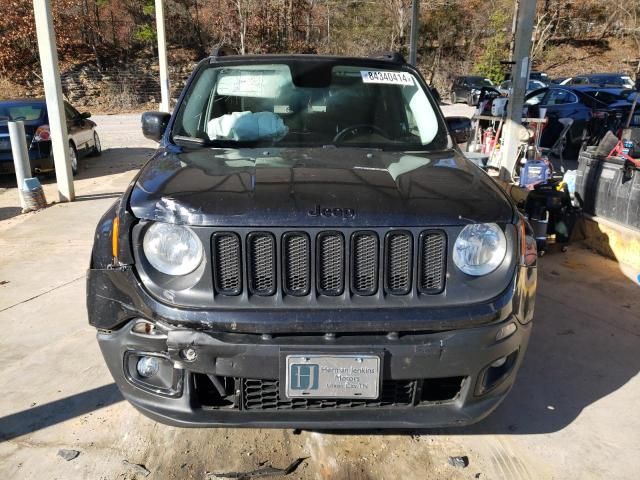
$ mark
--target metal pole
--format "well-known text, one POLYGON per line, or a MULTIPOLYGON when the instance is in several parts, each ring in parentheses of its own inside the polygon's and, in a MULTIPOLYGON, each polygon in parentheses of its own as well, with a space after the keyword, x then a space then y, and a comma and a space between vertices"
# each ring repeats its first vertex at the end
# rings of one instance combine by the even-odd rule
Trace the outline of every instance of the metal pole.
POLYGON ((409 63, 414 66, 416 66, 417 60, 417 46, 419 26, 419 0, 413 0, 412 5, 412 17, 411 21, 410 44, 409 63))
POLYGON ((69 151, 68 136, 59 71, 54 28, 53 26, 50 0, 33 0, 37 36, 41 67, 46 100, 48 118, 52 143, 52 152, 54 160, 59 201, 64 202, 75 200, 75 194, 69 157, 69 151))
POLYGON ((22 191, 25 178, 31 177, 31 170, 24 126, 23 121, 10 121, 8 124, 11 144, 12 154, 14 164, 19 197, 21 206, 24 210, 27 206, 22 191))
POLYGON ((514 6, 514 10, 512 20, 512 25, 510 38, 509 55, 509 61, 513 63, 514 57, 514 50, 515 38, 517 27, 517 22, 519 7, 520 0, 515 0, 514 6))
POLYGON ((512 91, 509 100, 503 136, 504 144, 501 150, 501 158, 499 175, 502 180, 511 181, 514 168, 517 160, 518 144, 518 129, 521 124, 524 104, 524 99, 528 82, 531 41, 535 17, 537 0, 527 0, 520 3, 517 13, 517 25, 514 46, 512 77, 512 91))
POLYGON ((163 0, 155 0, 155 6, 157 30, 158 51, 161 95, 161 99, 160 110, 164 112, 170 112, 170 89, 168 73, 166 45, 165 26, 164 15, 163 0))

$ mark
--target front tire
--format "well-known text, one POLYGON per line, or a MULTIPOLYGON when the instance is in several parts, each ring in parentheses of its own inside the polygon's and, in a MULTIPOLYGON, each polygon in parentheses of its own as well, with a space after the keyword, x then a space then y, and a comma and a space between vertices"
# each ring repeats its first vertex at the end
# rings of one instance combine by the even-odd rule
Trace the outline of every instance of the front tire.
POLYGON ((94 131, 93 135, 94 145, 93 149, 92 150, 90 156, 100 156, 102 152, 102 149, 100 140, 98 134, 94 131))
POLYGON ((452 92, 450 96, 450 102, 453 106, 454 105, 457 103, 457 97, 455 93, 456 92, 452 92))
POLYGON ((73 176, 76 176, 78 172, 78 153, 76 148, 74 144, 70 140, 69 145, 69 154, 71 166, 71 169, 73 176))

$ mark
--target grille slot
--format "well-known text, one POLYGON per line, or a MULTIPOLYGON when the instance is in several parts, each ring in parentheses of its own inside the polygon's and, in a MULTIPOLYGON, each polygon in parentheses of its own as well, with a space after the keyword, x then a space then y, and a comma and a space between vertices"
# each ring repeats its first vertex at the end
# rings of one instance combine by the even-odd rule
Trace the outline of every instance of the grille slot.
POLYGON ((276 290, 276 254, 275 239, 273 235, 269 233, 258 232, 249 234, 247 241, 248 251, 248 271, 249 289, 254 294, 264 296, 269 296, 274 294, 276 290))
POLYGON ((309 236, 303 233, 286 233, 283 238, 283 245, 284 285, 285 293, 294 296, 305 296, 309 294, 310 290, 310 243, 309 236))
POLYGON ((412 235, 408 232, 392 232, 387 235, 386 242, 386 287, 388 292, 394 295, 406 295, 411 291, 412 281, 412 235))
POLYGON ((420 239, 419 291, 428 294, 436 294, 440 293, 444 290, 446 262, 446 239, 443 232, 422 232, 420 239))
POLYGON ((407 407, 413 405, 417 382, 416 380, 386 380, 382 382, 380 399, 325 399, 303 398, 290 399, 280 396, 280 385, 279 380, 242 379, 242 409, 247 410, 310 410, 364 408, 397 407, 407 407))
POLYGON ((323 232, 318 235, 317 247, 318 253, 318 280, 317 278, 318 291, 322 294, 330 296, 338 296, 342 294, 344 290, 344 238, 340 232, 323 232))
POLYGON ((213 240, 213 252, 214 282, 216 291, 223 295, 237 295, 241 293, 242 288, 241 245, 239 237, 233 233, 225 233, 214 234, 213 240))
POLYGON ((352 291, 359 295, 372 295, 377 292, 378 284, 378 238, 375 232, 356 232, 352 238, 352 291))

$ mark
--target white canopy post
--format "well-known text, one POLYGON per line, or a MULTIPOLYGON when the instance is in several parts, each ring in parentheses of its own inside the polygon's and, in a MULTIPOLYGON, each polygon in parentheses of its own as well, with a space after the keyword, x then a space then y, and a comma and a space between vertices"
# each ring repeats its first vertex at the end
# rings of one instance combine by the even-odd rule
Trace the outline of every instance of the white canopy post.
POLYGON ((37 37, 46 101, 52 145, 52 152, 54 160, 59 202, 68 202, 75 200, 75 193, 69 155, 68 135, 58 63, 55 34, 52 17, 52 12, 50 0, 33 0, 37 37))

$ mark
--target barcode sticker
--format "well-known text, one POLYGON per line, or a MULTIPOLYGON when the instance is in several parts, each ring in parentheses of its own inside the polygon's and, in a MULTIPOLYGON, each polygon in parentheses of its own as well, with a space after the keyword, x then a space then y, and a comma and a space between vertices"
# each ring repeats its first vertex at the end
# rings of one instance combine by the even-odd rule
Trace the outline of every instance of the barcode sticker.
POLYGON ((360 71, 364 83, 392 84, 395 85, 410 86, 414 86, 414 80, 411 74, 404 72, 382 71, 360 71))

